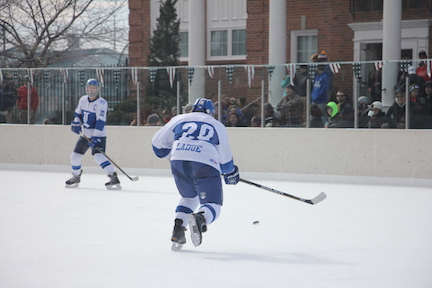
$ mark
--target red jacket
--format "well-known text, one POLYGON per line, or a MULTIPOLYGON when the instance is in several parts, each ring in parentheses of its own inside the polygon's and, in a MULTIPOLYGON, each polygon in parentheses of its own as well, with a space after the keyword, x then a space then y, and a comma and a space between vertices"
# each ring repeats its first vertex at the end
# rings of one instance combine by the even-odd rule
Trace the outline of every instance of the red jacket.
MULTIPOLYGON (((28 97, 27 92, 28 94, 28 90, 27 86, 24 85, 19 88, 18 93, 17 104, 18 108, 23 110, 27 110, 28 102, 28 97)), ((37 90, 35 87, 31 87, 30 103, 30 108, 33 112, 37 109, 39 102, 39 98, 37 90)))

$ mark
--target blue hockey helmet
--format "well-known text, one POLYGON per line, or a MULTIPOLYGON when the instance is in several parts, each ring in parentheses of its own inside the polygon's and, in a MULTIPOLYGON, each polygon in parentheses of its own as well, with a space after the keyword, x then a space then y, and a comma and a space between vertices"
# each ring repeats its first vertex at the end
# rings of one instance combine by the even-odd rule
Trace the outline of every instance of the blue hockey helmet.
POLYGON ((193 105, 192 112, 203 112, 208 114, 211 116, 213 116, 215 112, 215 109, 213 104, 211 100, 210 99, 202 98, 198 98, 193 105))
POLYGON ((99 89, 99 81, 93 78, 89 78, 86 84, 86 93, 91 97, 95 97, 98 95, 99 89))

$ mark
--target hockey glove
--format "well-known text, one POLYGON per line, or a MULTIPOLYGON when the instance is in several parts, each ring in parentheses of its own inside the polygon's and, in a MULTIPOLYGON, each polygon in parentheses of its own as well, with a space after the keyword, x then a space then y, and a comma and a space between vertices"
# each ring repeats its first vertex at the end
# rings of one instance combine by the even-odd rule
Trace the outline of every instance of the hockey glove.
POLYGON ((93 149, 94 149, 100 144, 101 140, 99 137, 91 137, 91 142, 88 142, 88 145, 93 149))
POLYGON ((72 121, 71 124, 71 131, 77 134, 80 134, 81 130, 81 124, 80 122, 72 121))
POLYGON ((234 165, 234 167, 233 171, 230 172, 223 175, 224 177, 225 183, 229 185, 234 185, 238 183, 240 179, 238 168, 238 167, 234 165))

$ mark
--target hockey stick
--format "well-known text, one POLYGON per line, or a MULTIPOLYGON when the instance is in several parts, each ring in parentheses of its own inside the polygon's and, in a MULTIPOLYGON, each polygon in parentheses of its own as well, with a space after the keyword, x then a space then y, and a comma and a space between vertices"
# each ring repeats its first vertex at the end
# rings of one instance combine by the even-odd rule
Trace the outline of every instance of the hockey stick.
MULTIPOLYGON (((113 164, 126 176, 132 181, 137 181, 139 180, 139 176, 131 177, 124 171, 109 157, 105 153, 105 152, 100 149, 98 148, 100 147, 94 147, 101 153, 113 164)), ((90 144, 92 140, 87 137, 82 133, 80 133, 81 137, 82 137, 88 141, 90 144)))
POLYGON ((278 190, 268 187, 243 179, 240 178, 240 182, 255 186, 262 189, 272 192, 291 198, 297 200, 313 205, 317 204, 325 199, 328 196, 323 192, 322 192, 314 198, 312 199, 304 199, 278 190))

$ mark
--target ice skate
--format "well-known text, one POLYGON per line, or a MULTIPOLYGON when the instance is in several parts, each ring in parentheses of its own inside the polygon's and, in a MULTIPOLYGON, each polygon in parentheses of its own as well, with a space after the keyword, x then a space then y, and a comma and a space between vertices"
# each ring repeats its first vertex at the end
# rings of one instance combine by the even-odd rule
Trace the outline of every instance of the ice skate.
POLYGON ((199 246, 202 242, 202 233, 207 231, 206 221, 203 215, 202 216, 203 212, 199 212, 201 213, 192 213, 188 215, 189 219, 189 224, 191 232, 191 239, 195 247, 199 246))
POLYGON ((181 250, 181 249, 186 242, 185 233, 186 229, 183 225, 182 227, 183 221, 184 220, 179 219, 175 219, 175 224, 171 240, 173 242, 172 245, 172 249, 173 251, 177 251, 181 250))
POLYGON ((77 175, 72 173, 73 177, 66 181, 65 183, 66 183, 65 187, 68 188, 77 188, 79 185, 80 181, 80 177, 82 173, 82 169, 79 175, 77 175))
POLYGON ((108 190, 118 190, 122 189, 120 183, 119 178, 118 180, 117 173, 115 172, 112 174, 107 176, 110 178, 110 181, 104 184, 108 190))

